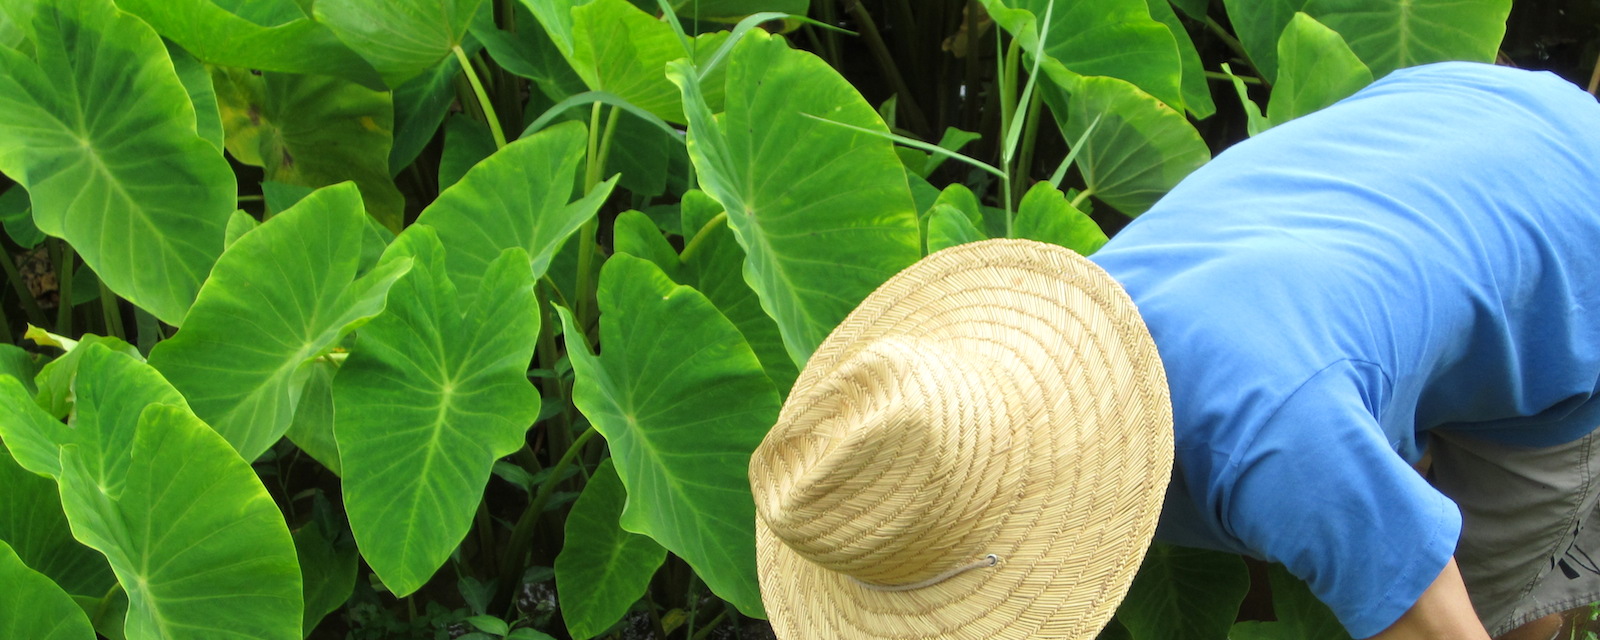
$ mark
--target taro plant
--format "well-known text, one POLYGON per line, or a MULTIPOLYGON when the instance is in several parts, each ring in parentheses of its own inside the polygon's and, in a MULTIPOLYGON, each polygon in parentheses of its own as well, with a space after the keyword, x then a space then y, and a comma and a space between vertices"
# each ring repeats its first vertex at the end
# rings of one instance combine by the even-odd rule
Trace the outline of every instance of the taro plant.
MULTIPOLYGON (((988 237, 1027 237, 1088 252, 1230 142, 1326 106, 1396 68, 1444 59, 1493 60, 1509 13, 1509 0, 981 0, 658 0, 0 0, 0 211, 7 254, 0 388, 0 638, 764 638, 746 464, 812 349, 876 285, 931 251, 988 237)), ((1340 638, 1343 632, 1291 576, 1269 572, 1277 621, 1235 623, 1251 577, 1239 558, 1156 545, 1106 638, 1340 638)))

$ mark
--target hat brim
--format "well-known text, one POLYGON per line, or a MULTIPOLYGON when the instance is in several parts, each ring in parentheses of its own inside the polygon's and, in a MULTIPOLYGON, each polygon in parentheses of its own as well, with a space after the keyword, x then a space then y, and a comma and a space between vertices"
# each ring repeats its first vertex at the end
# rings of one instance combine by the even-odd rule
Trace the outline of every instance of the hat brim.
POLYGON ((881 591, 810 562, 785 545, 759 517, 756 523, 758 566, 763 599, 778 637, 783 640, 838 639, 954 639, 1094 638, 1121 602, 1150 542, 1173 463, 1172 417, 1166 379, 1156 349, 1133 302, 1101 268, 1065 248, 1024 240, 993 240, 958 246, 933 254, 896 275, 864 300, 816 350, 789 396, 800 397, 863 346, 886 337, 903 336, 952 344, 1004 361, 1028 381, 1030 413, 997 462, 1021 475, 1010 479, 1010 504, 997 513, 983 552, 1000 556, 999 566, 965 572, 928 587, 905 591, 881 591))

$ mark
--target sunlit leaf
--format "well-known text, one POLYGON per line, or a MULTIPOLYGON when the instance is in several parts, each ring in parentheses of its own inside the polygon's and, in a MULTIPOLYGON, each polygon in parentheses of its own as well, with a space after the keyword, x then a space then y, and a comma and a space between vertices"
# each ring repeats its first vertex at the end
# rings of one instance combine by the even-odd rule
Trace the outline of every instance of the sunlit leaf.
POLYGON ((1372 73, 1350 49, 1340 35, 1304 13, 1296 13, 1277 44, 1280 72, 1269 101, 1267 115, 1273 124, 1279 124, 1328 106, 1373 82, 1372 73))
POLYGON ((927 251, 931 253, 962 244, 980 241, 987 238, 962 211, 950 205, 936 204, 930 210, 927 222, 927 251))
POLYGON ((232 171, 217 149, 197 135, 195 110, 156 33, 138 19, 116 10, 109 0, 41 3, 32 27, 36 61, 11 49, 0 51, 0 171, 27 187, 37 227, 46 234, 66 239, 112 290, 170 324, 179 325, 209 269, 222 250, 223 228, 234 207, 235 183, 232 171))
POLYGON ((393 109, 390 94, 333 77, 265 73, 257 75, 243 69, 215 68, 213 74, 226 134, 225 141, 228 151, 241 162, 263 167, 267 180, 317 189, 350 179, 357 184, 368 213, 393 231, 398 231, 404 202, 391 177, 388 161, 392 143, 393 109))
POLYGON ((888 140, 819 120, 808 115, 888 133, 875 111, 838 73, 814 55, 790 49, 784 39, 753 30, 739 43, 727 64, 726 113, 714 119, 686 62, 670 63, 669 74, 682 90, 690 122, 688 144, 702 187, 726 208, 730 225, 747 253, 744 275, 780 328, 791 359, 803 364, 826 334, 873 289, 920 256, 915 210, 903 169, 888 140))
POLYGON ((209 72, 203 64, 182 49, 168 42, 166 49, 180 80, 188 93, 196 114, 196 127, 198 134, 218 150, 223 150, 223 131, 217 98, 209 72))
POLYGON ((782 396, 786 394, 798 375, 798 368, 787 352, 777 323, 762 309, 760 299, 741 274, 745 255, 726 219, 720 204, 701 191, 692 190, 684 194, 681 205, 682 222, 688 235, 681 259, 685 281, 706 296, 740 331, 782 396))
POLYGON ((1452 60, 1493 62, 1503 37, 1512 0, 1410 0, 1403 2, 1392 0, 1309 0, 1304 7, 1304 11, 1344 37, 1352 51, 1364 61, 1375 77, 1381 77, 1396 69, 1433 62, 1452 60))
MULTIPOLYGON (((129 598, 128 638, 240 638, 285 639, 300 638, 301 586, 293 548, 281 514, 248 464, 215 432, 191 414, 174 391, 153 369, 129 356, 113 352, 103 344, 86 344, 76 372, 77 406, 71 428, 49 419, 37 406, 6 403, 7 413, 0 417, 0 433, 15 452, 57 453, 53 466, 32 454, 18 459, 27 467, 56 477, 64 510, 76 538, 104 555, 129 598)), ((19 389, 14 379, 0 376, 0 390, 11 396, 19 389)))
POLYGON ((1181 112, 1184 105, 1181 87, 1181 63, 1177 41, 1168 27, 1152 18, 1145 0, 1108 0, 1097 2, 1058 0, 984 0, 984 4, 997 23, 1018 40, 1024 51, 1034 52, 1041 36, 1045 39, 1043 53, 1051 63, 1041 66, 1052 82, 1068 89, 1076 75, 1110 76, 1126 80, 1181 112), (1042 23, 1048 7, 1050 18, 1048 25, 1042 23))
POLYGON ((1062 193, 1046 182, 1039 182, 1029 189, 1019 205, 1015 221, 1013 237, 1030 239, 1060 245, 1086 256, 1095 252, 1108 241, 1107 236, 1091 218, 1068 202, 1062 193))
POLYGON ((318 0, 313 8, 316 19, 332 29, 338 38, 369 61, 391 87, 396 87, 449 56, 453 48, 460 45, 474 14, 483 0, 318 0))
POLYGON ((0 540, 0 583, 6 586, 0 590, 0 637, 33 640, 95 640, 96 636, 88 618, 72 599, 70 595, 48 577, 25 564, 4 540, 0 540))
POLYGON ((281 437, 290 424, 309 370, 308 361, 327 352, 349 329, 380 311, 389 288, 410 263, 396 260, 357 279, 355 275, 362 245, 363 213, 355 185, 347 183, 319 190, 240 239, 223 255, 200 294, 188 324, 172 338, 157 344, 149 361, 181 391, 195 411, 233 444, 247 460, 253 460, 281 437))
POLYGON ((326 74, 361 83, 371 88, 382 88, 381 76, 366 61, 338 40, 332 31, 311 19, 291 0, 245 2, 208 0, 118 0, 118 6, 141 17, 164 36, 176 42, 203 61, 215 65, 300 74, 326 74))
POLYGON ((1067 140, 1084 140, 1079 145, 1076 162, 1085 180, 1087 192, 1126 215, 1135 216, 1144 211, 1189 173, 1210 159, 1209 148, 1183 115, 1124 81, 1107 77, 1083 77, 1070 88, 1070 99, 1049 87, 1045 93, 1067 140), (1094 127, 1087 137, 1083 135, 1092 122, 1094 127))
POLYGON ((540 327, 530 262, 521 248, 507 249, 487 266, 475 284, 480 295, 463 304, 446 272, 446 253, 431 227, 413 226, 391 245, 390 256, 414 259, 412 270, 392 287, 387 308, 360 331, 355 348, 334 381, 335 433, 343 472, 344 502, 351 527, 366 562, 395 595, 407 596, 425 583, 467 535, 494 461, 517 450, 539 411, 540 397, 526 375, 540 327))
MULTIPOLYGON (((760 616, 763 612, 756 575, 754 541, 754 507, 747 478, 748 458, 775 419, 779 405, 777 393, 739 333, 706 298, 691 288, 675 285, 651 263, 628 255, 615 255, 602 270, 599 293, 601 354, 597 357, 577 341, 569 342, 569 353, 576 378, 573 401, 606 439, 629 497, 621 519, 623 529, 647 535, 687 562, 714 592, 747 615, 760 616)), ((560 310, 567 336, 578 335, 569 312, 560 310)))
POLYGON ((577 640, 586 640, 603 632, 624 615, 632 604, 645 594, 652 576, 665 560, 665 550, 649 537, 624 531, 618 523, 627 501, 627 494, 609 457, 593 472, 565 522, 565 542, 555 561, 557 589, 563 603, 562 615, 569 633, 577 640))
POLYGON ((417 222, 434 227, 445 248, 448 272, 464 304, 477 295, 478 283, 488 265, 509 248, 522 248, 530 258, 535 279, 544 275, 555 252, 583 223, 592 217, 614 186, 615 178, 600 184, 584 198, 568 203, 587 137, 583 126, 576 123, 565 123, 512 142, 479 163, 423 211, 417 222))
POLYGON ((334 402, 332 392, 332 381, 337 368, 325 359, 316 359, 307 365, 309 370, 291 424, 285 433, 286 437, 302 450, 337 475, 343 474, 338 449, 334 434, 334 402))

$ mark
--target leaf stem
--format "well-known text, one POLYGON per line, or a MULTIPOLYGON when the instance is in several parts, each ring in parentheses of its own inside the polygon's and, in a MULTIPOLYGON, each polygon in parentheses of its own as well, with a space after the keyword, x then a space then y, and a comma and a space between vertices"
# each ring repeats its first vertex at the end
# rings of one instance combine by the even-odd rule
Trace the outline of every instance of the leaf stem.
POLYGON ((109 335, 125 340, 126 336, 118 298, 101 279, 98 283, 99 287, 99 299, 107 331, 109 335))
POLYGON ((47 320, 44 313, 19 273, 12 256, 8 254, 0 257, 0 266, 3 266, 6 276, 19 298, 19 302, 27 317, 30 324, 40 327, 47 327, 47 320))
POLYGON ((48 242, 51 248, 52 263, 55 267, 57 279, 58 295, 56 334, 70 336, 72 331, 73 290, 75 253, 71 246, 62 240, 52 238, 48 242))
POLYGON ((863 8, 859 0, 846 0, 846 9, 858 22, 860 30, 868 47, 899 98, 899 103, 905 111, 911 128, 920 135, 927 135, 930 129, 927 119, 901 73, 870 14, 863 8))
POLYGON ((91 625, 96 628, 99 628, 106 615, 109 611, 112 599, 124 589, 120 583, 115 581, 98 602, 91 620, 91 625))
POLYGON ((521 576, 523 558, 528 552, 531 545, 532 531, 559 481, 565 474, 566 469, 583 449, 583 445, 598 432, 591 426, 573 441, 556 464, 551 467, 548 475, 535 494, 526 510, 521 514, 512 531, 508 546, 508 553, 502 560, 502 576, 521 576))
POLYGON ((1231 76, 1227 73, 1211 71, 1205 71, 1205 77, 1211 80, 1226 82, 1230 82, 1235 78, 1248 84, 1260 85, 1265 83, 1261 79, 1253 76, 1231 76))
POLYGON ((717 226, 726 223, 728 215, 724 210, 706 222, 685 245, 679 256, 681 262, 687 263, 699 249, 717 226))
POLYGON ((451 48, 458 61, 475 94, 480 107, 483 111, 492 135, 498 149, 506 146, 507 142, 499 120, 480 79, 475 71, 472 63, 463 49, 458 45, 451 48))
POLYGON ((1027 188, 1027 179, 1030 175, 1036 141, 1036 130, 1041 111, 1041 93, 1033 92, 1029 98, 1027 110, 1023 122, 1021 149, 1014 166, 1009 172, 1025 179, 1017 181, 1014 187, 1013 198, 1020 198, 1022 190, 1027 188))
POLYGON ((1241 59, 1250 63, 1253 68, 1257 68, 1242 44, 1235 36, 1231 34, 1219 23, 1213 17, 1207 16, 1204 25, 1241 59))
POLYGON ((1081 210, 1080 205, 1092 195, 1092 190, 1087 188, 1078 193, 1070 203, 1073 208, 1081 210))

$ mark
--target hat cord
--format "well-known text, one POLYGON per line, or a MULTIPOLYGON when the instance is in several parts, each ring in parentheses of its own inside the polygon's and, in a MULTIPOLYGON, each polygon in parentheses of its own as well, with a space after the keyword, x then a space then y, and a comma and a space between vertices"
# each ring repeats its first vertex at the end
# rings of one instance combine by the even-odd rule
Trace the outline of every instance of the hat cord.
POLYGON ((1000 558, 995 554, 988 554, 981 559, 963 566, 957 567, 927 579, 914 583, 899 585, 882 585, 866 582, 849 575, 849 578, 861 586, 871 590, 887 592, 900 592, 921 589, 940 583, 970 570, 995 566, 999 564, 1000 558))

